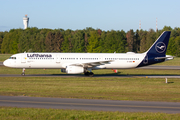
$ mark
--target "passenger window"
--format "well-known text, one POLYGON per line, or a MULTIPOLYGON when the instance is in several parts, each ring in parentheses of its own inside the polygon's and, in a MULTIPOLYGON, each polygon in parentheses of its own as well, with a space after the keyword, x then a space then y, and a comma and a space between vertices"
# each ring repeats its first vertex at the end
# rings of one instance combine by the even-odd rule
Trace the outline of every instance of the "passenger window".
POLYGON ((8 59, 16 59, 16 57, 11 57, 8 59))

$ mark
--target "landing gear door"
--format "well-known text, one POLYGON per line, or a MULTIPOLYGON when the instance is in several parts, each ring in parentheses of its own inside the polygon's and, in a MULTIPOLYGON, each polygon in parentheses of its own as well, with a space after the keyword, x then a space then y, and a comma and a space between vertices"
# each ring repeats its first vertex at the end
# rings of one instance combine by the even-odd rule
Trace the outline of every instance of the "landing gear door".
POLYGON ((21 55, 21 63, 26 63, 26 58, 27 60, 26 56, 27 55, 21 55))
POLYGON ((56 63, 60 63, 60 55, 56 55, 56 63))

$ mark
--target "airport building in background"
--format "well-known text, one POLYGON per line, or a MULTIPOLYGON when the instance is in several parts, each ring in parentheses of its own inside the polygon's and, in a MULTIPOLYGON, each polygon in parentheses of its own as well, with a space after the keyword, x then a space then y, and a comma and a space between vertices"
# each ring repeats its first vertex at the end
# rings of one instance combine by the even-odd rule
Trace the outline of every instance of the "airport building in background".
POLYGON ((26 14, 24 18, 23 16, 23 19, 24 29, 27 29, 29 21, 29 19, 26 14))

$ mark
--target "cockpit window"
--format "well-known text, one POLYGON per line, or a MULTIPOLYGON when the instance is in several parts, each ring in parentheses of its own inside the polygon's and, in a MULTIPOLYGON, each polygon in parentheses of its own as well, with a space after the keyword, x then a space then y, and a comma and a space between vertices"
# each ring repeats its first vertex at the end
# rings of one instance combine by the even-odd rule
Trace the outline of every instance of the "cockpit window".
POLYGON ((11 57, 8 59, 16 59, 16 57, 11 57))

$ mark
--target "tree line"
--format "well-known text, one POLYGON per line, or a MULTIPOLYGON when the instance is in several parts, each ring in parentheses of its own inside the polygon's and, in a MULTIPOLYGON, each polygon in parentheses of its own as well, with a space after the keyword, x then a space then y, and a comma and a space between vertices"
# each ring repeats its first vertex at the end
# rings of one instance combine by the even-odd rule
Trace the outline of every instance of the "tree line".
POLYGON ((8 53, 12 54, 25 52, 58 52, 81 53, 112 53, 114 52, 119 53, 123 53, 131 51, 133 52, 142 53, 146 51, 161 34, 164 31, 171 31, 170 39, 167 51, 167 54, 176 56, 180 56, 180 28, 176 28, 172 29, 170 26, 165 26, 162 30, 154 31, 152 28, 148 31, 142 30, 138 30, 134 31, 132 29, 126 32, 122 30, 118 31, 110 30, 112 31, 103 31, 99 29, 94 29, 90 27, 82 30, 74 30, 66 29, 68 30, 58 29, 39 29, 35 27, 31 28, 24 29, 12 29, 8 32, 0 32, 0 53, 8 53))

